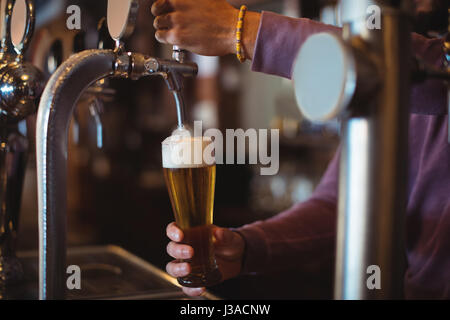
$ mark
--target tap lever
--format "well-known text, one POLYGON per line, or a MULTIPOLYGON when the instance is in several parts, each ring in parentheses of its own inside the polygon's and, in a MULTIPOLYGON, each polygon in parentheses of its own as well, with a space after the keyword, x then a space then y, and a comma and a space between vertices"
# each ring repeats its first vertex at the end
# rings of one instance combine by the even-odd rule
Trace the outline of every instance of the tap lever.
POLYGON ((146 72, 150 74, 155 73, 176 73, 184 77, 192 77, 197 75, 198 70, 198 65, 192 62, 187 62, 181 63, 175 60, 171 60, 161 59, 150 57, 146 57, 144 63, 144 67, 146 72))
POLYGON ((35 9, 33 0, 6 0, 4 25, 5 27, 2 32, 1 41, 1 47, 0 52, 10 54, 16 56, 21 59, 23 54, 26 50, 30 42, 34 32, 35 20, 35 9), (13 11, 21 9, 25 11, 18 14, 23 14, 24 19, 13 19, 13 11), (20 35, 20 39, 16 39, 13 35, 13 29, 18 30, 24 30, 20 35), (22 21, 26 22, 24 26, 19 25, 22 21))
POLYGON ((183 63, 173 60, 160 59, 152 57, 147 57, 138 53, 128 53, 125 55, 123 54, 117 58, 115 66, 115 75, 122 76, 127 73, 133 79, 138 79, 143 76, 154 75, 161 75, 164 79, 169 89, 173 94, 176 102, 178 122, 178 127, 180 128, 184 127, 185 118, 184 107, 184 101, 182 93, 183 87, 183 81, 185 77, 192 77, 196 75, 198 71, 198 67, 196 63, 190 62, 183 62, 183 63))
POLYGON ((2 47, 0 50, 1 60, 0 65, 2 76, 0 80, 0 113, 8 118, 8 123, 15 123, 34 113, 35 113, 39 98, 45 84, 44 78, 42 72, 29 62, 22 61, 22 56, 30 41, 34 28, 34 5, 32 0, 7 0, 6 4, 4 26, 1 42, 2 47), (12 36, 12 28, 17 30, 21 28, 20 19, 12 21, 13 11, 17 10, 21 14, 19 3, 24 3, 23 9, 25 17, 25 24, 22 38, 16 44, 12 36))
POLYGON ((161 75, 166 81, 171 91, 181 91, 183 88, 183 81, 184 77, 192 77, 196 75, 198 71, 198 65, 192 62, 187 62, 181 63, 174 60, 169 60, 150 57, 137 53, 126 53, 117 57, 115 65, 115 76, 128 76, 132 79, 136 80, 143 76, 156 75, 161 75))
POLYGON ((177 61, 181 63, 184 63, 186 57, 187 51, 183 49, 182 49, 178 46, 174 45, 173 48, 172 58, 177 61))
POLYGON ((182 92, 184 85, 184 77, 192 77, 196 75, 198 71, 198 65, 192 62, 182 62, 174 60, 168 60, 152 58, 146 58, 144 65, 146 72, 150 74, 155 73, 162 75, 169 89, 173 93, 176 103, 178 124, 178 128, 183 128, 185 121, 185 107, 184 98, 182 92))
POLYGON ((136 23, 139 6, 139 0, 108 0, 107 17, 107 25, 109 33, 111 37, 115 42, 116 46, 116 52, 123 52, 123 39, 128 37, 133 33, 136 23))

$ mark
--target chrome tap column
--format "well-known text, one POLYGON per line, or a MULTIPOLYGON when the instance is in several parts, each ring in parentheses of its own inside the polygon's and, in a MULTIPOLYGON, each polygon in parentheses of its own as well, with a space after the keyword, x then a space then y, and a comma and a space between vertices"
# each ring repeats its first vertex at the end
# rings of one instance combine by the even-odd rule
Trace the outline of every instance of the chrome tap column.
POLYGON ((298 103, 303 112, 314 120, 323 120, 339 116, 343 121, 339 184, 337 243, 335 279, 335 299, 374 299, 401 298, 403 294, 403 280, 405 267, 404 218, 406 207, 406 189, 408 154, 409 87, 411 63, 409 1, 391 1, 341 0, 341 6, 344 41, 340 38, 327 34, 312 36, 301 49, 294 69, 294 79, 298 103), (323 56, 323 60, 318 61, 317 56, 323 56))
POLYGON ((40 277, 39 282, 41 299, 64 299, 65 279, 67 188, 67 146, 69 122, 71 118, 75 104, 82 92, 91 84, 100 79, 114 74, 113 67, 116 61, 116 54, 111 50, 90 50, 74 55, 59 67, 50 79, 42 95, 38 113, 36 139, 38 184, 39 226, 40 277))
POLYGON ((355 13, 356 2, 361 6, 364 1, 347 1, 343 1, 343 14, 350 13, 343 21, 349 23, 349 41, 355 36, 362 40, 367 47, 368 53, 374 55, 374 63, 378 66, 380 86, 373 96, 374 102, 368 109, 363 105, 358 105, 359 111, 350 113, 344 126, 344 138, 341 161, 340 176, 337 257, 335 281, 335 299, 388 299, 403 297, 403 281, 406 264, 406 249, 404 243, 405 229, 406 191, 408 152, 409 90, 411 60, 410 35, 411 31, 407 8, 383 5, 383 1, 367 1, 366 7, 361 7, 361 11, 355 13), (381 10, 381 30, 370 30, 366 28, 366 13, 368 5, 378 5, 381 10))
MULTIPOLYGON (((160 75, 170 83, 185 76, 193 76, 198 72, 195 64, 186 63, 182 64, 176 61, 159 59, 145 56, 138 53, 125 52, 120 39, 125 34, 131 32, 130 25, 134 22, 137 11, 137 0, 110 0, 107 11, 116 10, 126 4, 128 9, 124 25, 118 32, 110 31, 111 36, 116 41, 116 50, 89 50, 81 52, 72 56, 59 67, 50 79, 43 93, 39 107, 37 127, 37 161, 38 183, 39 223, 39 272, 40 276, 39 285, 39 293, 40 299, 63 299, 66 283, 66 261, 67 177, 67 146, 69 122, 73 113, 75 104, 85 89, 98 80, 109 77, 127 77, 134 79, 150 75, 160 75)), ((108 20, 110 26, 116 22, 108 20)))

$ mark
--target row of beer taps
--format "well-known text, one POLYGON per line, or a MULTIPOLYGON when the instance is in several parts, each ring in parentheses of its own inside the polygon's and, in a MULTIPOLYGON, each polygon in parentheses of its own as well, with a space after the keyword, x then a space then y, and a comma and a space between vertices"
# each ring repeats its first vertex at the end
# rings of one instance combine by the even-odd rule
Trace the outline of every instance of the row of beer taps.
POLYGON ((108 1, 108 13, 116 10, 115 5, 128 4, 126 23, 119 28, 120 32, 113 32, 105 19, 100 20, 98 32, 101 36, 98 49, 86 50, 82 49, 63 62, 58 43, 53 44, 49 58, 51 76, 47 81, 41 71, 23 58, 33 35, 35 20, 34 0, 2 0, 2 27, 0 57, 0 260, 0 289, 22 277, 22 270, 15 254, 15 246, 22 188, 29 143, 26 134, 26 121, 29 116, 37 114, 36 133, 39 215, 39 247, 40 299, 64 298, 63 276, 66 256, 66 211, 67 139, 69 123, 73 117, 75 132, 77 127, 76 103, 84 91, 90 97, 89 111, 95 121, 97 129, 97 147, 102 148, 103 128, 101 118, 101 100, 105 95, 114 94, 108 86, 108 78, 128 78, 133 80, 152 75, 161 76, 174 96, 177 108, 178 128, 185 127, 183 88, 183 79, 197 75, 197 64, 185 61, 185 52, 175 46, 173 59, 161 59, 134 52, 126 52, 123 40, 133 32, 139 5, 138 0, 128 0, 119 3, 113 0, 108 1), (13 10, 20 1, 25 4, 24 17, 24 26, 13 26, 13 10), (12 27, 24 28, 22 40, 15 43, 12 38, 12 27), (106 39, 106 30, 109 30, 110 39, 106 39), (106 42, 112 43, 112 47, 105 46, 106 42))

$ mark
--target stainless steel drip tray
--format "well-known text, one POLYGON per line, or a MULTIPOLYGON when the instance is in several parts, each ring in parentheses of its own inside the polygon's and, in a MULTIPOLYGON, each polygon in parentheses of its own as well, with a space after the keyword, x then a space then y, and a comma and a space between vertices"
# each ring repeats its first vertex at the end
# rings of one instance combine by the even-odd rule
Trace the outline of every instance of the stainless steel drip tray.
MULTIPOLYGON (((93 246, 68 249, 67 258, 67 265, 75 265, 80 267, 81 273, 81 289, 67 290, 65 295, 69 299, 197 299, 218 299, 214 295, 207 293, 197 298, 186 297, 178 285, 176 280, 158 268, 117 246, 108 246, 93 246)), ((24 278, 22 282, 9 288, 9 297, 15 299, 38 299, 38 252, 32 252, 19 252, 18 256, 23 265, 24 273, 24 278)))

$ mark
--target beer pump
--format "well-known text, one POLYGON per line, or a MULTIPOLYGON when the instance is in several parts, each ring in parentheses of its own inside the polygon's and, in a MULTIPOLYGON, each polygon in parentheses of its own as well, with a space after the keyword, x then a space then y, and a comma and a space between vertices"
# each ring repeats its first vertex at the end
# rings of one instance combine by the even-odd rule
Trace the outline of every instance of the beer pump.
MULTIPOLYGON (((337 250, 335 276, 335 299, 397 299, 403 297, 403 281, 406 264, 406 249, 404 243, 404 222, 406 207, 406 169, 407 157, 410 84, 417 78, 449 79, 448 64, 445 72, 415 63, 411 48, 411 27, 412 1, 341 0, 339 8, 342 14, 343 38, 327 33, 311 36, 300 49, 293 71, 293 79, 298 105, 305 116, 314 121, 321 121, 340 117, 343 123, 338 202, 337 250), (380 10, 381 28, 369 27, 367 15, 370 8, 380 10), (368 276, 377 271, 382 273, 379 290, 374 290, 367 283, 368 276)), ((450 45, 446 42, 447 62, 450 45)))
POLYGON ((193 63, 161 59, 134 52, 126 52, 122 39, 132 32, 138 9, 138 0, 108 0, 108 24, 109 32, 115 43, 114 50, 102 49, 86 50, 73 55, 56 70, 48 82, 42 95, 38 113, 36 145, 38 180, 39 228, 39 299, 59 299, 64 298, 66 271, 66 229, 67 207, 67 152, 68 128, 76 102, 85 89, 99 80, 112 77, 136 79, 147 76, 156 75, 162 76, 175 96, 177 103, 179 126, 183 124, 182 112, 183 102, 181 90, 183 78, 195 76, 197 72, 197 65, 193 63))
POLYGON ((33 34, 34 24, 34 5, 32 0, 3 0, 2 7, 4 19, 2 29, 0 56, 0 287, 15 282, 20 279, 22 272, 21 266, 15 255, 15 248, 24 175, 27 159, 29 142, 27 136, 27 118, 36 112, 38 101, 44 86, 43 74, 31 64, 22 59, 33 34), (19 29, 24 31, 17 40, 13 37, 13 33, 17 34, 19 29))

